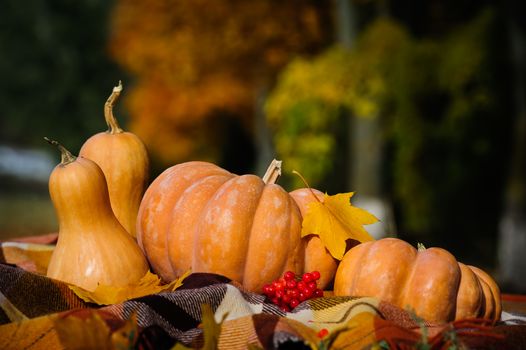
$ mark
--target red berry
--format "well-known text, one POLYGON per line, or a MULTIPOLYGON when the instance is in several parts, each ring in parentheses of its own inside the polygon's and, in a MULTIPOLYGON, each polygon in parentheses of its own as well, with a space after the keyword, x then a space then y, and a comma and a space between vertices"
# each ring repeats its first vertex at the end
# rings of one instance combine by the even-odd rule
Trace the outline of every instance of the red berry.
POLYGON ((314 297, 323 297, 324 293, 323 290, 319 289, 316 289, 313 294, 314 297))
POLYGON ((292 299, 290 295, 286 294, 281 297, 283 298, 281 298, 283 303, 288 304, 289 304, 290 300, 292 299))
POLYGON ((303 291, 304 290, 306 286, 305 282, 301 281, 299 281, 296 286, 299 291, 303 291))
POLYGON ((291 310, 289 306, 285 305, 281 305, 280 308, 281 310, 285 312, 289 312, 291 310))
POLYGON ((285 286, 285 282, 282 283, 282 282, 278 280, 279 281, 274 281, 272 284, 272 285, 275 289, 276 291, 280 290, 284 291, 283 290, 285 286))
POLYGON ((314 280, 319 280, 321 276, 319 271, 315 270, 316 271, 312 271, 311 273, 314 280))
POLYGON ((296 287, 297 285, 296 281, 294 280, 288 280, 286 286, 287 288, 292 289, 296 287))
POLYGON ((285 294, 283 290, 282 289, 278 289, 277 291, 276 289, 275 296, 276 298, 281 299, 282 299, 282 298, 284 295, 285 294))
POLYGON ((290 281, 295 279, 295 273, 292 271, 288 271, 286 272, 285 272, 284 276, 283 276, 286 281, 290 281))
POLYGON ((290 293, 290 296, 293 298, 297 299, 299 296, 299 290, 297 289, 292 289, 290 293))
POLYGON ((313 275, 311 273, 307 272, 308 273, 304 273, 302 277, 302 281, 306 282, 307 283, 314 280, 313 275))
POLYGON ((326 329, 324 328, 320 330, 317 334, 317 335, 319 338, 323 338, 329 334, 329 331, 326 329))
POLYGON ((307 296, 304 292, 300 291, 299 294, 299 299, 300 301, 304 301, 307 300, 307 296))
POLYGON ((275 297, 271 299, 271 302, 276 305, 279 305, 280 301, 280 299, 276 297, 275 297))
POLYGON ((292 309, 293 309, 298 306, 300 302, 299 301, 299 300, 294 298, 290 300, 289 304, 292 309))
POLYGON ((312 281, 308 283, 308 288, 312 290, 316 290, 317 289, 317 285, 315 281, 312 281))
POLYGON ((270 297, 274 296, 275 292, 275 288, 271 285, 267 285, 266 288, 266 292, 265 294, 270 297))

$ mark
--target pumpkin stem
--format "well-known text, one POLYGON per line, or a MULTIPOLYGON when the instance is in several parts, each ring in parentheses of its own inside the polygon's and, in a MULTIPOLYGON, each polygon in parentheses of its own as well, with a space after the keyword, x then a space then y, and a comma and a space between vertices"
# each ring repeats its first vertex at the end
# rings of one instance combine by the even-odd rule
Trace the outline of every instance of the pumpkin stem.
POLYGON ((58 142, 54 140, 52 140, 46 137, 43 138, 50 144, 55 146, 60 150, 61 154, 61 165, 66 165, 75 161, 76 157, 58 142))
POLYGON ((421 243, 417 243, 417 250, 420 251, 425 251, 426 249, 425 245, 421 243))
POLYGON ((300 177, 300 178, 316 200, 321 203, 320 199, 318 198, 311 188, 306 180, 298 171, 294 170, 293 169, 292 173, 300 177))
POLYGON ((113 108, 117 100, 118 99, 123 88, 121 81, 119 79, 119 85, 114 87, 111 94, 105 103, 104 109, 104 113, 105 119, 109 129, 108 132, 111 134, 116 134, 124 132, 119 126, 116 119, 113 114, 113 108))
POLYGON ((273 159, 273 160, 269 166, 265 174, 262 178, 265 184, 272 184, 276 183, 277 180, 281 174, 281 167, 282 161, 279 161, 275 159, 273 159))

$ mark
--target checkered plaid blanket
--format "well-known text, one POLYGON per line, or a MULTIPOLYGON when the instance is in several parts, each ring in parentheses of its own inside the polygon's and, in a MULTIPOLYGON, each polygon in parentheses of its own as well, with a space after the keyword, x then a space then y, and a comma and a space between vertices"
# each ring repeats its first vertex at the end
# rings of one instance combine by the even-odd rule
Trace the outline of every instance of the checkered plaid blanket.
POLYGON ((222 276, 210 274, 193 274, 186 278, 182 286, 175 291, 151 295, 104 307, 84 302, 64 283, 47 278, 44 274, 56 236, 50 235, 28 241, 4 242, 0 244, 0 349, 63 349, 67 348, 102 349, 169 349, 182 345, 194 348, 208 347, 224 349, 279 349, 284 348, 333 349, 447 349, 457 347, 484 349, 526 349, 526 316, 503 312, 502 320, 495 325, 480 319, 456 321, 445 325, 431 324, 417 318, 408 311, 373 298, 361 298, 328 296, 303 302, 291 312, 285 313, 260 294, 247 292, 238 284, 222 276), (203 305, 209 305, 216 324, 220 324, 214 342, 206 342, 212 332, 203 318, 203 305))

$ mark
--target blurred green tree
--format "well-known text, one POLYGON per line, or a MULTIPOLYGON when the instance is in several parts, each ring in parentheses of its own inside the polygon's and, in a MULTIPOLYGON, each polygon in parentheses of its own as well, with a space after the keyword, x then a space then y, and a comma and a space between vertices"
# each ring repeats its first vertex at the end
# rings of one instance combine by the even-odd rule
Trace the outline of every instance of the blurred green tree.
POLYGON ((74 152, 78 150, 85 139, 95 132, 104 130, 103 108, 105 100, 118 80, 124 78, 117 66, 111 62, 106 52, 107 20, 112 1, 99 0, 81 0, 73 2, 64 0, 30 0, 22 2, 14 0, 0 1, 0 77, 0 104, 1 108, 0 121, 0 138, 3 143, 26 146, 34 146, 48 149, 42 138, 48 136, 59 140, 74 152))
MULTIPOLYGON (((334 46, 314 59, 297 58, 289 64, 280 76, 276 86, 266 103, 266 110, 270 127, 274 134, 277 154, 283 159, 286 168, 299 170, 315 186, 321 185, 323 189, 334 187, 334 178, 345 176, 341 170, 350 159, 344 159, 343 149, 337 139, 348 135, 347 130, 342 130, 342 125, 350 124, 343 119, 342 110, 347 109, 356 115, 366 118, 376 118, 385 104, 387 96, 391 91, 386 78, 396 56, 400 54, 408 44, 409 38, 400 25, 388 20, 380 19, 373 24, 361 34, 355 48, 350 50, 340 46, 334 46)), ((295 176, 286 176, 294 187, 302 186, 301 180, 295 176)))

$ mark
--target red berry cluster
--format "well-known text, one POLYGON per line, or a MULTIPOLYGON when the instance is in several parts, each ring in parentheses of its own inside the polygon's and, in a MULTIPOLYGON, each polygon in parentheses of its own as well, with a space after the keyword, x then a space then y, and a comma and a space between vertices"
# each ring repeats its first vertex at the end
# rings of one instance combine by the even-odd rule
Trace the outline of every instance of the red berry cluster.
POLYGON ((316 271, 304 273, 302 276, 297 276, 293 271, 288 271, 284 273, 283 277, 276 280, 269 284, 265 284, 262 289, 263 294, 267 296, 271 301, 271 302, 280 307, 283 311, 287 312, 292 310, 302 302, 309 299, 323 296, 323 291, 317 287, 317 281, 320 277, 320 273, 316 271))

